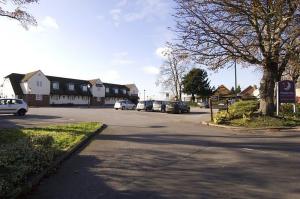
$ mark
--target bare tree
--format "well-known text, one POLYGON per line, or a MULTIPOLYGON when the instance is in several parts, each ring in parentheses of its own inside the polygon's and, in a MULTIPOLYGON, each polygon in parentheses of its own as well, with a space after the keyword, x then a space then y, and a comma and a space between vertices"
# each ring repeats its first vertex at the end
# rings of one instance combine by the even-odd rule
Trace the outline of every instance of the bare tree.
POLYGON ((37 3, 39 1, 37 0, 0 0, 0 16, 5 17, 7 17, 11 19, 18 20, 25 29, 28 29, 28 25, 37 25, 37 21, 35 19, 32 15, 25 11, 26 7, 26 5, 33 3, 37 3))
POLYGON ((170 89, 173 94, 174 94, 180 101, 182 96, 183 78, 187 71, 189 60, 187 56, 185 55, 176 53, 175 50, 174 50, 169 49, 164 52, 163 53, 166 58, 166 60, 165 60, 160 68, 160 72, 159 77, 157 81, 157 84, 161 85, 166 89, 170 89))
POLYGON ((275 82, 279 80, 289 61, 292 54, 299 54, 300 14, 299 6, 300 0, 196 0, 174 0, 177 4, 175 17, 177 24, 174 30, 178 37, 178 48, 189 53, 193 57, 196 62, 207 66, 212 69, 217 69, 228 66, 233 63, 234 60, 245 65, 254 65, 262 68, 263 74, 260 87, 260 111, 265 115, 273 115, 275 110, 274 107, 274 92, 275 82))

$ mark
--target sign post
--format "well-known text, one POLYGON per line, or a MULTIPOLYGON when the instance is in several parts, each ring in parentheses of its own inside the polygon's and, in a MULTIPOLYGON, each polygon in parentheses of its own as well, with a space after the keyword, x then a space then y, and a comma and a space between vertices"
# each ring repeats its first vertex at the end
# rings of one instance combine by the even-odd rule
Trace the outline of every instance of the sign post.
MULTIPOLYGON (((276 83, 277 91, 277 117, 279 114, 279 110, 281 102, 282 103, 293 103, 295 106, 296 100, 296 96, 295 83, 292 81, 288 80, 284 80, 276 83)), ((295 107, 293 111, 295 112, 295 107)))

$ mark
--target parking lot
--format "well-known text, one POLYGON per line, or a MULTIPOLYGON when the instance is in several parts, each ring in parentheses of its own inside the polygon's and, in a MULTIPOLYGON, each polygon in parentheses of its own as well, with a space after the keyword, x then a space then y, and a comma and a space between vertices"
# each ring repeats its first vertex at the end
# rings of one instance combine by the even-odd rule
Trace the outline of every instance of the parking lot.
POLYGON ((27 198, 59 199, 70 198, 74 199, 87 198, 103 198, 107 199, 120 198, 256 198, 300 198, 300 171, 299 167, 300 163, 300 133, 292 130, 280 132, 259 132, 235 131, 217 128, 213 128, 201 125, 201 121, 209 118, 208 110, 202 109, 193 109, 191 114, 172 114, 105 109, 87 108, 32 108, 27 116, 23 118, 7 115, 0 115, 1 127, 26 126, 34 126, 55 123, 63 123, 85 121, 101 121, 108 124, 108 128, 94 138, 91 143, 62 164, 56 173, 45 179, 41 183, 27 198))
POLYGON ((133 125, 140 126, 138 125, 143 125, 145 121, 155 124, 159 123, 179 121, 189 122, 196 123, 200 123, 205 120, 209 120, 209 109, 192 108, 191 113, 187 114, 171 114, 156 112, 150 112, 130 110, 115 110, 111 108, 78 108, 72 107, 74 108, 30 108, 29 111, 25 117, 20 117, 12 115, 0 115, 0 128, 18 127, 29 127, 42 125, 49 124, 55 124, 75 122, 88 121, 95 121, 102 122, 109 125, 118 125, 122 124, 133 125))

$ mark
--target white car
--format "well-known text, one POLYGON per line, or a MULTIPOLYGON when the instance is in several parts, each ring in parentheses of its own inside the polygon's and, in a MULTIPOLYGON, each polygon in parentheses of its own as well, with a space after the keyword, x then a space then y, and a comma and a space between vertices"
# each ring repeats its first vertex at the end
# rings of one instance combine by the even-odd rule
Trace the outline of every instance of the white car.
POLYGON ((130 101, 128 100, 119 100, 121 101, 117 101, 114 106, 114 109, 118 110, 119 109, 125 110, 125 109, 129 110, 128 109, 134 110, 136 107, 136 105, 130 101))
POLYGON ((24 100, 20 99, 0 99, 0 114, 13 114, 21 116, 24 116, 28 111, 28 106, 27 104, 24 100))

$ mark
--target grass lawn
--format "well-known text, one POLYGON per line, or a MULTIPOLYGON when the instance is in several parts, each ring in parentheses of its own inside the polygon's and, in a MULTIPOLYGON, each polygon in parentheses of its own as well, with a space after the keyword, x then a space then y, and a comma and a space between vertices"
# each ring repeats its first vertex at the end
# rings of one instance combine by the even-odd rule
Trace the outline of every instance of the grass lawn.
POLYGON ((228 121, 228 124, 234 126, 241 126, 251 128, 271 127, 290 127, 299 126, 300 124, 300 118, 295 118, 291 117, 285 118, 271 117, 265 116, 261 116, 259 117, 254 117, 250 119, 235 119, 228 121))
POLYGON ((101 127, 101 124, 94 122, 88 123, 69 124, 65 125, 51 126, 36 128, 12 129, 0 129, 0 198, 7 197, 15 192, 30 178, 42 172, 46 168, 58 157, 65 153, 69 149, 80 142, 101 127))

